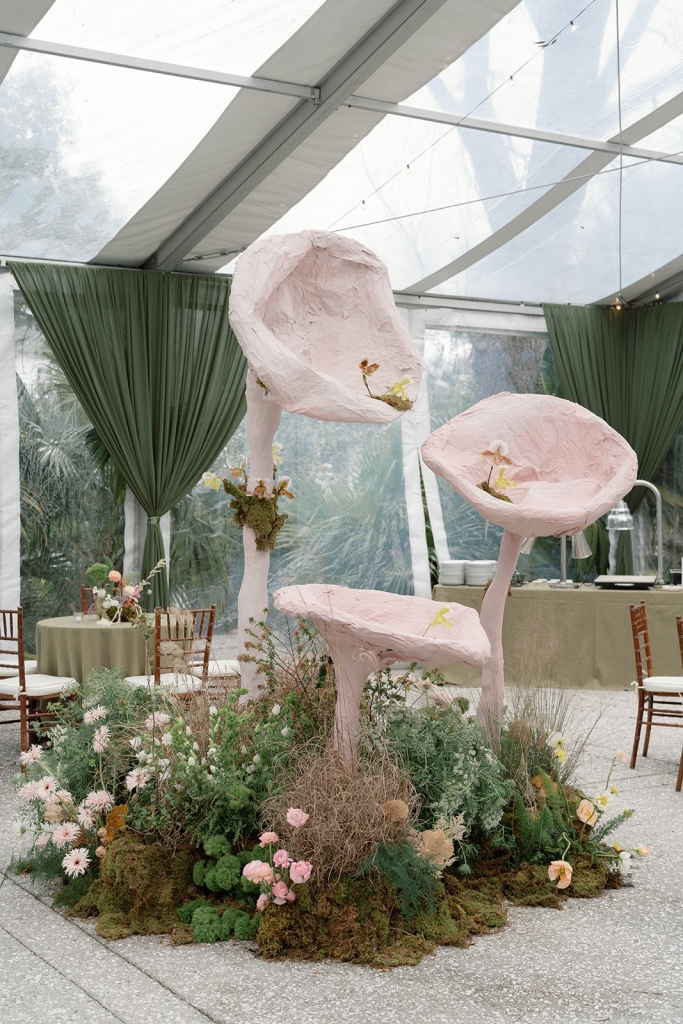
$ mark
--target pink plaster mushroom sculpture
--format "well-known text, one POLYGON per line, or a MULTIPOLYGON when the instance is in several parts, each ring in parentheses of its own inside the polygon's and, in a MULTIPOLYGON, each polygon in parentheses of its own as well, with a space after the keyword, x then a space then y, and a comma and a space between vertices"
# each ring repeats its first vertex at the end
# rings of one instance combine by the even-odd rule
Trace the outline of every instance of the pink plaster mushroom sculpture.
MULTIPOLYGON (((423 367, 422 360, 395 305, 386 266, 362 243, 326 231, 304 231, 293 234, 268 237, 252 244, 239 258, 234 272, 230 301, 230 322, 249 363, 247 382, 247 424, 250 458, 247 493, 264 483, 269 497, 273 490, 273 442, 282 410, 324 420, 348 422, 387 423, 411 407, 419 389, 423 367)), ((244 527, 245 568, 238 604, 238 632, 242 654, 250 617, 258 622, 266 606, 270 552, 257 550, 251 528, 244 527)), ((253 697, 259 691, 254 664, 242 665, 242 681, 253 697)))
POLYGON ((505 600, 524 537, 576 534, 612 508, 633 487, 637 474, 637 456, 625 440, 603 420, 579 405, 553 396, 503 393, 481 401, 433 432, 421 447, 425 464, 444 479, 488 520, 504 528, 496 576, 484 596, 480 620, 491 642, 491 658, 482 671, 482 691, 477 715, 492 741, 497 744, 504 700, 504 668, 501 636, 505 600))
POLYGON ((414 661, 436 668, 458 661, 482 666, 490 656, 490 643, 474 610, 452 602, 439 607, 428 599, 369 590, 360 590, 331 585, 312 584, 280 588, 274 595, 275 607, 293 617, 311 619, 328 643, 334 660, 338 692, 335 719, 335 746, 348 762, 356 752, 361 697, 369 674, 399 661, 414 661))

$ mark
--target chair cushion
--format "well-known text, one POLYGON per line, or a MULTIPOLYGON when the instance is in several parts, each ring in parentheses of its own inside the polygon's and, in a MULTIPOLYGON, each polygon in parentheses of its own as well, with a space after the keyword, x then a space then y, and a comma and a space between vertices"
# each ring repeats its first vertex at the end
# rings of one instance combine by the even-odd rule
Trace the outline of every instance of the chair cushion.
MULTIPOLYGON (((18 674, 18 664, 16 670, 10 666, 17 663, 17 657, 14 655, 2 655, 0 658, 4 663, 0 668, 0 678, 15 678, 18 674)), ((37 673, 37 661, 33 660, 25 660, 24 665, 26 675, 37 673)))
MULTIPOLYGON (((33 698, 53 696, 58 697, 63 693, 70 693, 77 689, 78 685, 73 678, 52 676, 35 673, 26 680, 26 695, 33 698)), ((1 695, 17 697, 19 692, 19 680, 17 676, 0 682, 1 695)))
MULTIPOLYGON (((237 676, 241 675, 240 664, 238 659, 232 660, 210 660, 208 668, 208 673, 209 677, 220 676, 237 676)), ((200 665, 192 668, 191 671, 192 675, 201 678, 203 667, 200 665)))
POLYGON ((663 677, 651 676, 643 680, 643 689, 650 693, 660 693, 683 694, 683 676, 663 677))
MULTIPOLYGON (((201 691, 201 681, 192 675, 184 675, 172 673, 161 674, 159 685, 164 687, 172 693, 176 693, 181 694, 191 692, 197 692, 201 691)), ((126 677, 126 682, 130 685, 136 687, 143 687, 156 686, 155 681, 153 676, 134 676, 132 677, 126 677)))

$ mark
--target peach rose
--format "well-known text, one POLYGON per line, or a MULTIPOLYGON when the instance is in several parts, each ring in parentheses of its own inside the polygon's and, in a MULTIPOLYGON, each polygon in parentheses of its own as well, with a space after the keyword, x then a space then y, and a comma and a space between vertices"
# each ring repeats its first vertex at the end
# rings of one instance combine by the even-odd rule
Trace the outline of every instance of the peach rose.
POLYGON ((273 862, 275 867, 287 868, 290 863, 290 858, 288 852, 282 848, 274 853, 273 862))
POLYGON ((258 911, 263 911, 270 901, 269 895, 262 893, 258 898, 256 902, 256 907, 258 911))
POLYGON ((307 882, 311 876, 312 866, 309 862, 303 861, 291 863, 289 870, 291 881, 296 884, 307 882))
POLYGON ((281 881, 277 881, 272 885, 272 889, 273 895, 277 898, 284 898, 287 894, 289 890, 288 886, 285 882, 281 881))
POLYGON ((255 884, 259 884, 262 882, 271 882, 273 877, 272 867, 267 863, 259 860, 255 860, 246 864, 243 869, 243 875, 250 881, 255 884))
POLYGON ((116 570, 111 570, 108 575, 109 580, 115 583, 119 583, 122 577, 121 573, 116 570))
POLYGON ((569 863, 563 860, 555 860, 549 865, 548 872, 548 876, 551 881, 558 879, 558 889, 563 889, 567 887, 571 884, 573 868, 569 863))
POLYGON ((263 847, 270 844, 277 843, 279 839, 278 835, 272 831, 265 832, 259 837, 260 841, 260 846, 263 847))
POLYGON ((286 815, 287 822, 293 827, 299 827, 304 825, 310 816, 299 808, 289 808, 286 815))
POLYGON ((629 763, 628 757, 624 751, 620 749, 616 753, 616 758, 620 763, 625 764, 629 763))

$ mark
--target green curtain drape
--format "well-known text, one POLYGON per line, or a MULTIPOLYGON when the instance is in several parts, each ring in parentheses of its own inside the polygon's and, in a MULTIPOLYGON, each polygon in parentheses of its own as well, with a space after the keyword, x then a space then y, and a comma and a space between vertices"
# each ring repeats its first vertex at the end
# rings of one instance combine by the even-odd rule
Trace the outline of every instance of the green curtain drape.
MULTIPOLYGON (((159 518, 190 491, 227 443, 245 414, 246 361, 227 320, 231 279, 225 277, 159 273, 113 268, 78 267, 12 262, 11 270, 48 343, 91 422, 148 516, 141 574, 144 578, 165 554, 159 518)), ((145 595, 145 607, 168 606, 168 583, 165 569, 153 578, 152 595, 145 595)))
MULTIPOLYGON (((543 304, 551 349, 554 355, 559 379, 564 396, 598 414, 627 440, 639 458, 639 478, 654 481, 683 419, 683 302, 621 310, 595 307, 543 304)), ((630 536, 627 532, 619 546, 618 569, 627 573, 633 572, 630 536)), ((626 498, 632 512, 638 507, 645 493, 645 488, 635 488, 626 498)))

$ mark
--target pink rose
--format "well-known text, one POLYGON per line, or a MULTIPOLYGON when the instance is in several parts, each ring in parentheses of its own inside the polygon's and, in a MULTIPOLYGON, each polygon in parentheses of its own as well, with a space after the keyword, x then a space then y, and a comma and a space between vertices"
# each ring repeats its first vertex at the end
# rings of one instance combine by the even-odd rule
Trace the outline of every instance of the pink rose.
POLYGON ((286 895, 285 900, 289 902, 294 902, 296 899, 296 893, 292 890, 290 889, 286 895))
POLYGON ((278 836, 275 832, 269 831, 263 833, 260 837, 260 846, 263 847, 270 844, 276 843, 280 840, 278 836))
POLYGON ((277 881, 272 885, 272 889, 273 895, 277 898, 284 898, 287 894, 289 890, 288 886, 285 882, 281 881, 277 881))
POLYGON ((109 580, 117 584, 122 578, 121 573, 115 570, 113 570, 108 573, 109 580))
POLYGON ((256 907, 258 911, 263 911, 270 901, 269 895, 262 893, 258 898, 256 903, 256 907))
POLYGON ((294 827, 299 827, 304 825, 310 816, 299 808, 289 808, 286 815, 286 819, 289 824, 294 827))
POLYGON ((245 865, 242 873, 248 880, 255 884, 272 881, 273 875, 271 866, 267 863, 258 860, 254 860, 245 865))
POLYGON ((307 882, 310 878, 312 869, 312 866, 309 862, 303 861, 290 864, 289 870, 291 881, 296 884, 307 882))
POLYGON ((289 855, 287 851, 283 849, 280 849, 274 855, 273 860, 274 866, 278 867, 287 868, 291 863, 289 855))

